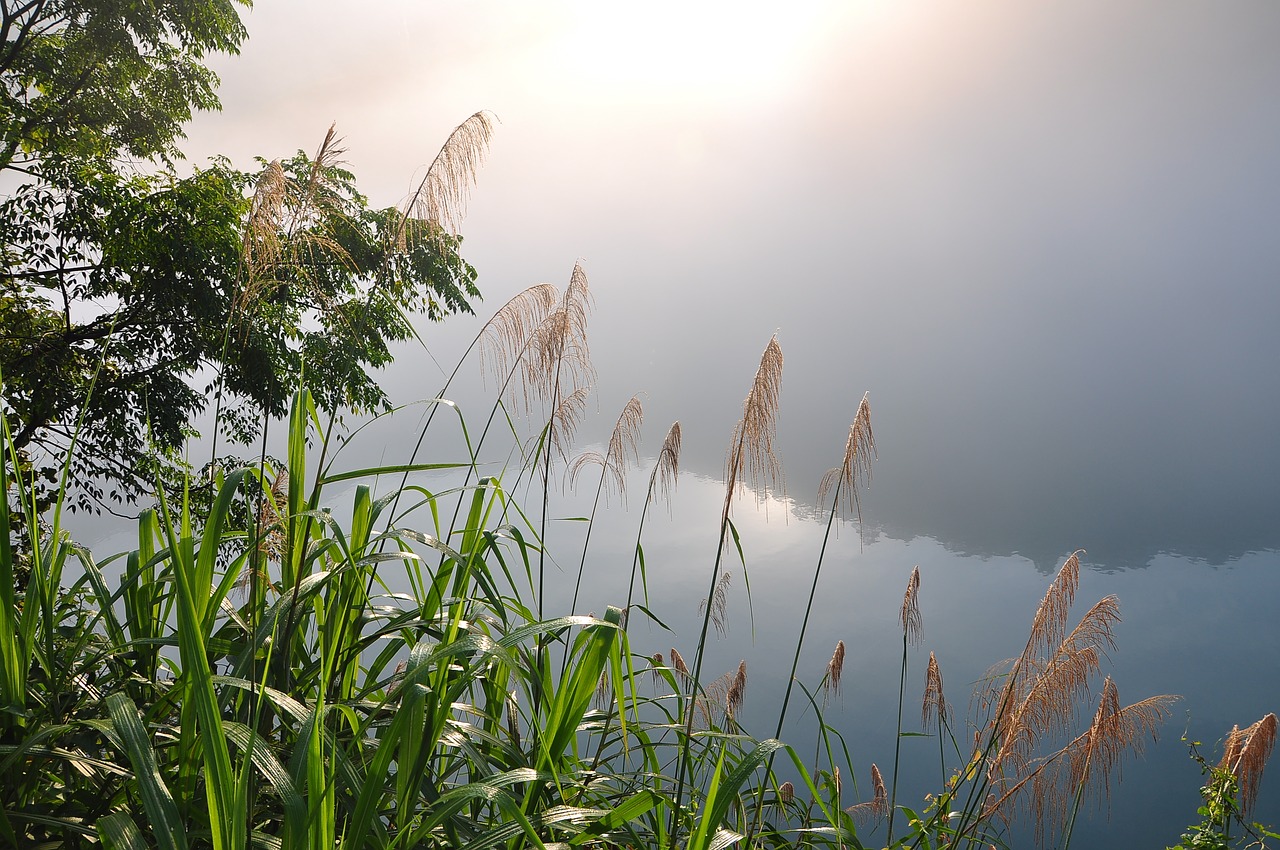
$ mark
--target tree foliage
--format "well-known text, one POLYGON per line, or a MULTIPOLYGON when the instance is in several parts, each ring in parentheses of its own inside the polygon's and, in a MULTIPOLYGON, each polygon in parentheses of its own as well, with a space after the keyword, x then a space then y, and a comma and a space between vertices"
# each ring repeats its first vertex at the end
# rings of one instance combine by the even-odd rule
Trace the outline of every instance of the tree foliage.
POLYGON ((235 53, 247 35, 236 8, 250 5, 246 0, 0 0, 0 140, 0 168, 33 166, 51 152, 80 156, 178 157, 175 142, 193 111, 217 108, 216 75, 202 63, 209 53, 235 53))
POLYGON ((439 320, 478 299, 474 269, 461 258, 452 222, 489 138, 489 118, 478 113, 453 132, 416 196, 403 209, 371 207, 342 161, 343 152, 332 128, 316 154, 260 162, 253 172, 219 159, 181 176, 172 166, 178 136, 192 109, 216 108, 215 77, 201 62, 209 51, 235 52, 245 33, 230 0, 144 3, 1 1, 4 44, 0 57, 0 167, 15 185, 0 200, 0 382, 16 445, 48 478, 76 434, 81 508, 109 497, 131 501, 153 476, 151 458, 171 456, 189 434, 193 418, 213 403, 226 434, 249 440, 263 415, 281 415, 303 369, 319 403, 330 409, 370 410, 386 404, 386 396, 369 372, 391 361, 390 344, 414 337, 413 314, 439 320))

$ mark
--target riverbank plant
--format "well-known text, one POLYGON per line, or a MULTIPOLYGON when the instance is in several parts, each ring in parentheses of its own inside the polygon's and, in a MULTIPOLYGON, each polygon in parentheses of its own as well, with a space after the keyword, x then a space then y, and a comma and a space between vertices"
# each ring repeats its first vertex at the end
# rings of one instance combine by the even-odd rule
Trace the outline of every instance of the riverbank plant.
MULTIPOLYGON (((303 380, 291 404, 284 460, 208 467, 206 477, 171 490, 158 485, 135 524, 136 546, 103 560, 75 543, 65 525, 61 498, 42 516, 7 429, 0 478, 0 651, 0 841, 22 847, 213 848, 634 847, 984 847, 1009 843, 1011 823, 1031 824, 1045 846, 1065 847, 1085 805, 1105 799, 1119 762, 1155 733, 1173 697, 1157 696, 1125 706, 1100 666, 1113 644, 1119 603, 1105 597, 1071 624, 1081 567, 1079 553, 1068 557, 1035 613, 1024 649, 982 681, 967 720, 950 707, 936 657, 926 663, 921 733, 907 726, 916 709, 908 687, 926 633, 919 602, 928 580, 911 569, 901 610, 885 616, 902 630, 895 766, 927 732, 939 758, 939 788, 916 809, 900 802, 898 772, 857 764, 824 709, 847 675, 844 643, 811 679, 798 668, 824 555, 814 565, 788 684, 768 739, 741 724, 748 665, 708 673, 707 640, 727 615, 723 602, 731 571, 750 583, 734 513, 742 483, 768 488, 780 471, 773 442, 782 378, 782 346, 770 339, 731 439, 723 502, 708 563, 699 635, 670 637, 692 655, 637 653, 628 631, 661 615, 648 607, 643 518, 675 486, 681 429, 673 424, 652 464, 624 598, 599 614, 549 610, 547 521, 558 475, 600 467, 577 561, 578 582, 593 568, 589 545, 596 510, 639 457, 640 402, 629 401, 604 452, 574 458, 572 438, 593 373, 586 350, 587 281, 577 266, 565 294, 544 285, 519 295, 495 314, 476 340, 498 394, 479 431, 444 396, 430 401, 418 444, 402 462, 367 468, 344 468, 332 420, 321 415, 303 380), (816 719, 816 739, 785 743, 791 698, 799 692, 816 719), (462 455, 421 459, 428 428, 453 427, 462 455), (12 581, 19 562, 31 565, 25 588, 12 581)), ((874 453, 869 400, 858 402, 840 462, 826 480, 827 529, 858 510, 874 453)), ((1230 772, 1241 789, 1255 789, 1265 759, 1257 732, 1241 738, 1230 772)))

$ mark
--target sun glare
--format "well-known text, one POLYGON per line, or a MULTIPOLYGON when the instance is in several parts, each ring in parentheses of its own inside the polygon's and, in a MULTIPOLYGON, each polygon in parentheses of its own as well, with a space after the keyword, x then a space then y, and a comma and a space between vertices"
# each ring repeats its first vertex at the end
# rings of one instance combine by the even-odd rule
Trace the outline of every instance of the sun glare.
POLYGON ((654 2, 639 4, 583 2, 566 14, 563 35, 555 47, 555 63, 565 72, 620 93, 669 99, 714 99, 756 98, 784 92, 794 81, 811 43, 819 38, 835 7, 831 3, 759 4, 712 0, 696 3, 654 2))

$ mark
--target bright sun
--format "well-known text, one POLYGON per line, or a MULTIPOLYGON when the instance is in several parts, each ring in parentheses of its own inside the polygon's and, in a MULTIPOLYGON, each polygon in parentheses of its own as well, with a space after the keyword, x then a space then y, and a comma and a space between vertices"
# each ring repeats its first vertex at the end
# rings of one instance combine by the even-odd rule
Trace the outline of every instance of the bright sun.
POLYGON ((714 97, 718 100, 757 97, 787 89, 801 67, 808 48, 838 13, 839 2, 756 3, 709 0, 694 3, 665 0, 627 4, 596 1, 573 4, 554 47, 554 61, 562 71, 621 94, 677 99, 714 97))

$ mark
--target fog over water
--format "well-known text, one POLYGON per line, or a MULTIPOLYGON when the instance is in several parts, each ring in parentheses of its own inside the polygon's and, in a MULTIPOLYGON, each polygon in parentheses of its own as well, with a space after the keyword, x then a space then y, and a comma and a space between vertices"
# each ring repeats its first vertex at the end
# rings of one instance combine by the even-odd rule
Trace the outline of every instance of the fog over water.
MULTIPOLYGON (((867 546, 847 527, 812 655, 815 670, 836 639, 858 636, 864 681, 896 686, 896 652, 873 635, 892 629, 907 572, 922 564, 927 638, 951 647, 955 701, 988 664, 1015 652, 1047 577, 1073 549, 1088 549, 1084 598, 1120 593, 1127 612, 1114 672, 1128 700, 1166 691, 1187 695, 1146 762, 1127 768, 1118 824, 1096 819, 1086 846, 1174 843, 1170 825, 1193 818, 1199 777, 1177 739, 1190 708, 1194 735, 1207 742, 1280 706, 1274 609, 1280 560, 1280 333, 1280 109, 1280 6, 1264 2, 840 3, 776 6, 652 3, 633 8, 567 3, 374 3, 359 15, 328 1, 261 0, 247 17, 251 37, 241 57, 218 60, 225 112, 198 118, 189 131, 191 160, 221 152, 240 164, 314 147, 335 120, 363 189, 381 206, 398 202, 454 125, 481 108, 501 119, 464 228, 464 254, 480 271, 480 315, 422 329, 431 354, 408 348, 386 377, 398 402, 431 396, 488 314, 530 283, 564 283, 581 257, 597 300, 588 335, 601 386, 583 442, 602 442, 628 396, 645 393, 644 454, 652 458, 671 420, 685 427, 684 479, 672 518, 655 526, 652 559, 673 600, 696 598, 714 546, 716 477, 762 348, 775 331, 786 356, 779 444, 793 516, 775 501, 767 522, 739 504, 757 612, 756 669, 775 669, 769 636, 791 645, 762 598, 796 611, 796 570, 809 570, 820 533, 813 499, 822 471, 838 462, 858 399, 869 390, 880 455, 864 502, 867 546)), ((410 415, 350 448, 351 462, 398 461, 417 433, 410 415)), ((851 725, 883 721, 889 692, 869 689, 849 707, 851 725)), ((473 422, 489 404, 473 368, 453 396, 473 422)), ((600 536, 600 558, 629 566, 630 531, 600 536)), ((861 753, 885 761, 893 730, 871 728, 861 753)), ((1276 777, 1269 778, 1257 815, 1280 820, 1276 777)), ((751 635, 745 623, 718 662, 735 663, 751 635)), ((603 578, 593 606, 610 600, 603 578)))

